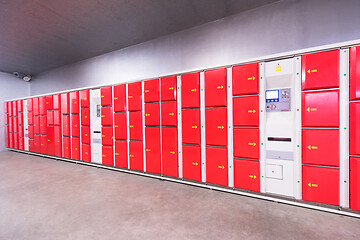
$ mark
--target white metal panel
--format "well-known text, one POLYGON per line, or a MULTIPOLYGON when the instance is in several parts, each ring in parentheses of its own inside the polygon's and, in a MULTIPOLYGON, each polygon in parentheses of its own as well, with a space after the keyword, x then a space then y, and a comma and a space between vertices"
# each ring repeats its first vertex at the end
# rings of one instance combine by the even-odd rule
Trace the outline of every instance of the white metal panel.
POLYGON ((302 140, 301 117, 301 111, 302 113, 301 106, 301 57, 295 57, 295 73, 294 92, 293 101, 295 101, 294 105, 296 109, 295 114, 295 142, 296 146, 294 150, 294 179, 295 177, 294 186, 294 197, 297 199, 302 199, 302 140))
POLYGON ((234 166, 233 149, 233 107, 232 102, 233 104, 232 93, 232 68, 230 67, 228 68, 227 69, 227 118, 228 146, 227 148, 228 152, 228 186, 230 187, 234 187, 234 169, 233 164, 234 166))
POLYGON ((259 116, 259 123, 260 145, 260 177, 261 175, 260 182, 260 191, 263 193, 267 192, 266 191, 266 184, 265 180, 266 172, 266 166, 265 162, 266 156, 266 149, 265 126, 266 122, 265 105, 265 65, 262 61, 262 63, 259 63, 259 109, 260 107, 259 116))
POLYGON ((205 78, 204 71, 200 72, 200 111, 201 119, 200 117, 201 125, 201 165, 201 174, 202 182, 206 182, 206 155, 205 136, 205 86, 204 82, 205 78))
POLYGON ((142 103, 142 109, 141 113, 142 121, 142 136, 143 142, 142 140, 143 146, 143 171, 146 172, 146 151, 145 128, 145 105, 144 96, 145 98, 144 91, 144 81, 141 82, 141 83, 142 103))
POLYGON ((126 84, 126 110, 127 132, 127 155, 128 169, 130 169, 130 156, 129 158, 130 153, 129 149, 130 137, 130 129, 129 125, 130 127, 129 118, 129 113, 128 106, 129 108, 128 99, 128 84, 126 84))
POLYGON ((29 150, 29 146, 28 129, 28 117, 27 104, 27 100, 23 100, 23 115, 24 123, 23 127, 24 131, 24 150, 28 151, 29 150))
POLYGON ((181 112, 182 114, 181 107, 181 96, 182 98, 181 89, 181 75, 177 76, 177 104, 178 126, 178 165, 179 169, 178 170, 179 174, 179 178, 183 178, 183 167, 182 148, 182 117, 181 112))

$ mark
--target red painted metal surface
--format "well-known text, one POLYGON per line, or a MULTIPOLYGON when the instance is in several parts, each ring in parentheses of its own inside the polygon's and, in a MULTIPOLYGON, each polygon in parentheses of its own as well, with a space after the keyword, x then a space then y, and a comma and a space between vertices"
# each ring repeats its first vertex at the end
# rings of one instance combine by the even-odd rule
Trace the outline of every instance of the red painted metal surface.
POLYGON ((145 142, 146 146, 145 150, 146 156, 146 171, 149 172, 154 173, 161 174, 161 159, 160 138, 160 127, 146 127, 145 130, 145 142))
POLYGON ((129 153, 130 169, 136 170, 143 171, 143 144, 142 142, 138 142, 130 141, 129 144, 129 153))
POLYGON ((141 82, 136 82, 134 83, 129 83, 128 86, 128 110, 131 111, 138 111, 142 110, 142 89, 141 82))
POLYGON ((91 142, 91 135, 90 126, 81 126, 81 143, 85 143, 90 144, 91 142))
POLYGON ((150 80, 144 81, 144 102, 148 103, 151 102, 159 102, 159 79, 152 79, 154 80, 150 80))
POLYGON ((255 159, 259 159, 259 129, 255 128, 234 128, 233 131, 234 144, 233 145, 234 156, 237 157, 255 159))
POLYGON ((260 192, 260 162, 258 161, 239 159, 234 159, 234 187, 253 191, 260 192))
POLYGON ((187 74, 181 76, 181 100, 182 108, 200 108, 200 75, 197 71, 197 73, 193 73, 187 74))
POLYGON ((150 104, 145 104, 145 125, 148 126, 160 126, 160 103, 148 103, 150 104))
POLYGON ((116 140, 115 143, 115 166, 118 167, 127 168, 128 166, 128 162, 127 145, 127 141, 122 141, 116 140))
POLYGON ((183 166, 183 178, 201 182, 201 147, 199 146, 185 145, 182 146, 183 166))
POLYGON ((103 165, 107 165, 114 166, 114 160, 113 147, 111 146, 102 146, 102 163, 103 165))
POLYGON ((89 90, 83 90, 79 92, 80 104, 80 106, 81 108, 90 107, 90 95, 89 90))
POLYGON ((61 110, 62 114, 70 114, 70 94, 68 93, 64 93, 62 94, 61 95, 61 110))
POLYGON ((108 106, 106 107, 101 107, 101 125, 105 126, 109 126, 113 125, 113 111, 112 107, 108 106))
POLYGON ((213 108, 209 109, 205 109, 205 119, 206 125, 205 129, 206 133, 205 132, 206 138, 206 145, 227 146, 227 109, 225 108, 213 108))
POLYGON ((201 137, 201 133, 200 114, 200 109, 185 109, 187 110, 182 110, 182 142, 188 144, 195 144, 200 145, 201 141, 200 142, 201 137))
POLYGON ((80 107, 79 100, 79 92, 77 91, 73 92, 71 92, 70 95, 71 109, 71 113, 74 114, 78 114, 79 112, 79 105, 80 107))
MULTIPOLYGON (((55 94, 57 95, 53 95, 53 108, 56 109, 61 109, 61 95, 59 94, 55 94)), ((29 107, 28 108, 29 110, 29 107)))
POLYGON ((81 125, 91 126, 90 125, 90 109, 88 108, 82 108, 81 111, 81 125))
POLYGON ((227 106, 227 79, 226 68, 220 68, 222 69, 218 69, 207 71, 205 71, 205 107, 218 107, 227 106))
POLYGON ((252 64, 247 64, 233 67, 232 70, 232 87, 233 95, 242 95, 255 94, 259 93, 259 67, 258 63, 250 63, 252 64))
POLYGON ((142 141, 142 112, 129 112, 129 124, 130 140, 137 140, 142 141))
POLYGON ((126 84, 121 84, 123 85, 118 85, 114 86, 114 111, 117 112, 126 111, 126 84))
POLYGON ((108 106, 112 105, 112 87, 110 86, 108 87, 102 87, 100 91, 101 91, 101 105, 104 106, 108 106))
POLYGON ((70 136, 70 115, 63 115, 63 135, 66 136, 70 136))
POLYGON ((71 138, 72 142, 72 159, 79 160, 80 160, 80 138, 76 137, 73 137, 71 138))
POLYGON ((126 112, 118 112, 114 114, 114 120, 115 138, 117 140, 126 140, 127 138, 127 126, 126 122, 127 122, 126 116, 126 112))
POLYGON ((71 136, 76 137, 80 137, 80 119, 79 115, 71 115, 71 136))
POLYGON ((177 94, 176 96, 177 90, 177 80, 176 76, 172 76, 172 77, 161 78, 161 101, 172 101, 177 99, 177 94))
POLYGON ((175 102, 162 102, 161 105, 161 125, 164 126, 177 126, 177 103, 175 102))
POLYGON ((81 144, 81 159, 82 161, 91 162, 91 145, 89 144, 81 144))
POLYGON ((169 176, 178 177, 178 137, 177 133, 178 129, 173 127, 162 127, 161 129, 162 143, 162 174, 165 175, 169 176))
POLYGON ((113 128, 111 127, 102 127, 102 145, 113 145, 113 128))
POLYGON ((233 125, 236 126, 248 126, 255 127, 259 126, 259 97, 257 96, 252 96, 248 97, 239 97, 233 98, 233 125))
POLYGON ((209 183, 217 184, 219 185, 228 186, 228 165, 227 152, 227 148, 217 147, 206 147, 206 181, 209 183))

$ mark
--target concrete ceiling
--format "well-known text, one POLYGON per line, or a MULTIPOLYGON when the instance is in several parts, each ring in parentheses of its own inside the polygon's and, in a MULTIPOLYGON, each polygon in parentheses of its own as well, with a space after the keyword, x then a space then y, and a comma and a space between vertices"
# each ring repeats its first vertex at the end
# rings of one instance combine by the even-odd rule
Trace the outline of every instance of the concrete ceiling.
POLYGON ((22 73, 35 75, 44 71, 140 43, 212 21, 234 14, 274 2, 279 0, 45 0, 0 0, 0 71, 11 73, 15 71, 22 73))

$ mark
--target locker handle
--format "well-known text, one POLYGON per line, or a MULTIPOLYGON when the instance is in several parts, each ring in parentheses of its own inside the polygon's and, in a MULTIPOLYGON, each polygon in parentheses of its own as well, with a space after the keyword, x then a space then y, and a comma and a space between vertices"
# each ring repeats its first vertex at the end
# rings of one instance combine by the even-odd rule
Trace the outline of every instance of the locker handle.
POLYGON ((291 138, 287 138, 275 137, 268 137, 268 141, 278 141, 282 142, 280 141, 285 142, 291 142, 291 138))

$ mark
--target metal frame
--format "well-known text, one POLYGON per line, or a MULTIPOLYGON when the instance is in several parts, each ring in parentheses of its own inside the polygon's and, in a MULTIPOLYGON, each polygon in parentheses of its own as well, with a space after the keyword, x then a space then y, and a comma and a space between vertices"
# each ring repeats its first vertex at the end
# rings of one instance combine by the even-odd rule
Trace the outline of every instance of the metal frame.
POLYGON ((259 117, 259 125, 260 153, 260 192, 265 194, 266 190, 266 181, 265 177, 266 167, 266 148, 265 143, 266 145, 265 130, 266 117, 265 102, 265 63, 260 61, 259 66, 259 110, 260 108, 259 117))
POLYGON ((203 71, 199 73, 200 75, 200 113, 201 137, 201 176, 202 182, 206 182, 206 157, 205 128, 205 81, 204 83, 205 78, 204 71, 203 71))
POLYGON ((129 170, 130 168, 130 155, 129 157, 130 153, 129 149, 130 141, 130 127, 129 118, 129 114, 128 105, 129 107, 128 100, 128 84, 125 84, 126 88, 126 119, 127 123, 126 121, 127 129, 127 160, 128 164, 127 165, 129 170))
POLYGON ((295 96, 295 109, 296 107, 295 114, 295 141, 296 147, 294 151, 294 195, 296 199, 302 199, 302 125, 302 121, 301 117, 302 113, 302 109, 301 106, 302 102, 301 95, 302 97, 301 86, 301 57, 299 56, 294 58, 295 64, 294 74, 295 96))
POLYGON ((227 69, 227 138, 228 144, 227 148, 228 152, 228 186, 230 187, 234 187, 234 166, 233 145, 233 108, 232 87, 232 68, 230 67, 228 68, 227 69))
POLYGON ((183 178, 183 168, 182 149, 182 118, 181 99, 181 76, 177 76, 177 115, 178 127, 177 125, 178 131, 178 175, 179 178, 183 178))
POLYGON ((142 104, 141 116, 142 120, 142 134, 143 152, 143 171, 146 172, 146 151, 145 134, 145 103, 144 96, 145 98, 144 89, 144 81, 141 81, 141 82, 142 104))

